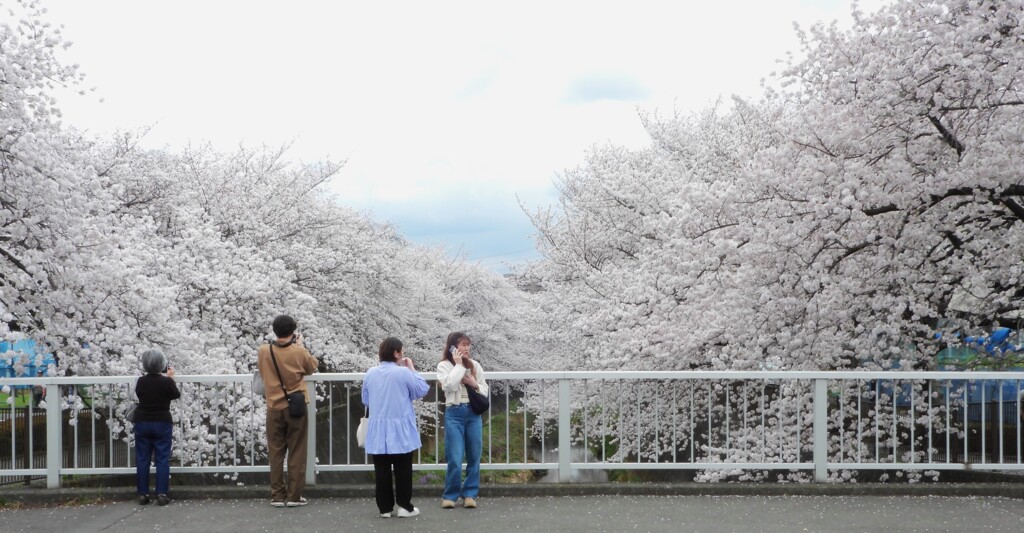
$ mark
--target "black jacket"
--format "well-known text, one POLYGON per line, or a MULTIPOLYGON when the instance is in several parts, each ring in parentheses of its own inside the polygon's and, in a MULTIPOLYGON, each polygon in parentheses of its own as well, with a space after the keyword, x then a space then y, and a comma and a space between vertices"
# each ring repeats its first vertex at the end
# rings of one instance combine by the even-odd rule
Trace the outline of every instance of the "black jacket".
POLYGON ((136 394, 139 400, 135 416, 135 422, 173 422, 170 410, 170 401, 180 398, 180 393, 173 379, 161 374, 146 374, 138 379, 136 386, 136 394))

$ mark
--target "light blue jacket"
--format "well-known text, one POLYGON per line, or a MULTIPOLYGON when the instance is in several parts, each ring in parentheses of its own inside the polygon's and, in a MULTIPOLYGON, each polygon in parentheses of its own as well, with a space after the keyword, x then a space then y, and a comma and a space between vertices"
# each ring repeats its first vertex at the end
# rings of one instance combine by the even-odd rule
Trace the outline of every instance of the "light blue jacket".
POLYGON ((408 453, 421 447, 421 442, 412 402, 425 396, 429 390, 429 386, 424 379, 404 366, 399 366, 391 362, 382 362, 377 366, 369 369, 363 383, 362 394, 362 403, 369 408, 369 414, 365 450, 369 454, 401 454, 408 453))

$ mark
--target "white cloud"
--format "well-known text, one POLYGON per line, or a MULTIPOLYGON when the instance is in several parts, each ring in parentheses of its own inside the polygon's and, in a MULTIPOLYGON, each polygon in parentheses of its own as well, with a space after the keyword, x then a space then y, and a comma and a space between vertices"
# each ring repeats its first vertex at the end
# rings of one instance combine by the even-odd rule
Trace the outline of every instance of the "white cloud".
MULTIPOLYGON (((207 140, 223 150, 246 144, 294 142, 292 156, 307 160, 328 156, 349 161, 333 186, 344 202, 382 214, 442 212, 459 201, 488 203, 467 229, 520 217, 516 193, 528 203, 551 201, 553 175, 580 162, 587 147, 604 141, 637 148, 648 142, 637 117, 637 109, 697 109, 732 93, 755 97, 760 79, 775 68, 773 62, 798 46, 791 23, 848 18, 846 3, 802 0, 711 2, 359 2, 311 3, 194 1, 160 2, 59 0, 46 3, 74 42, 70 56, 83 67, 101 97, 61 98, 67 122, 99 131, 156 124, 146 141, 151 145, 178 145, 207 140)), ((466 250, 471 257, 478 246, 467 231, 466 250)), ((443 238, 459 240, 454 231, 443 238)))

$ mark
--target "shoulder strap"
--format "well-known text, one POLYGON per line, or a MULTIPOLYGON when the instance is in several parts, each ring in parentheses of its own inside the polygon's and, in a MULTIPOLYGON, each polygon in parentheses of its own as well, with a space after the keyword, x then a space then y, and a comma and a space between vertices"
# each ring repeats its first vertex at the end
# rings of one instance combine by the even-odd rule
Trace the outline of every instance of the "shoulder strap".
POLYGON ((270 353, 275 370, 279 378, 280 384, 284 393, 287 398, 288 392, 284 385, 283 381, 273 350, 273 341, 269 345, 270 353))

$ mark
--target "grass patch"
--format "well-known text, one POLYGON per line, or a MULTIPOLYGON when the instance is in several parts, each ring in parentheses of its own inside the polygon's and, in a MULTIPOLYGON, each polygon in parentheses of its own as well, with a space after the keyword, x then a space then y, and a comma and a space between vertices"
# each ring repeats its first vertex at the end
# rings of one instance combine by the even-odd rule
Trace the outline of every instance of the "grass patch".
POLYGON ((19 510, 28 508, 29 506, 22 502, 11 502, 1 499, 0 500, 0 509, 7 510, 19 510))
POLYGON ((85 498, 72 498, 56 506, 59 507, 74 507, 88 505, 96 505, 108 503, 108 500, 102 497, 98 496, 97 497, 85 498))
MULTIPOLYGON (((19 408, 24 408, 29 406, 33 401, 32 390, 24 389, 26 390, 17 390, 14 392, 15 400, 14 407, 19 408)), ((0 409, 10 408, 12 406, 8 402, 11 395, 9 394, 0 392, 0 409)))
POLYGON ((10 501, 0 497, 0 509, 5 511, 10 510, 57 508, 76 507, 90 505, 98 505, 110 503, 118 500, 98 496, 96 497, 77 497, 61 501, 35 502, 10 501))

